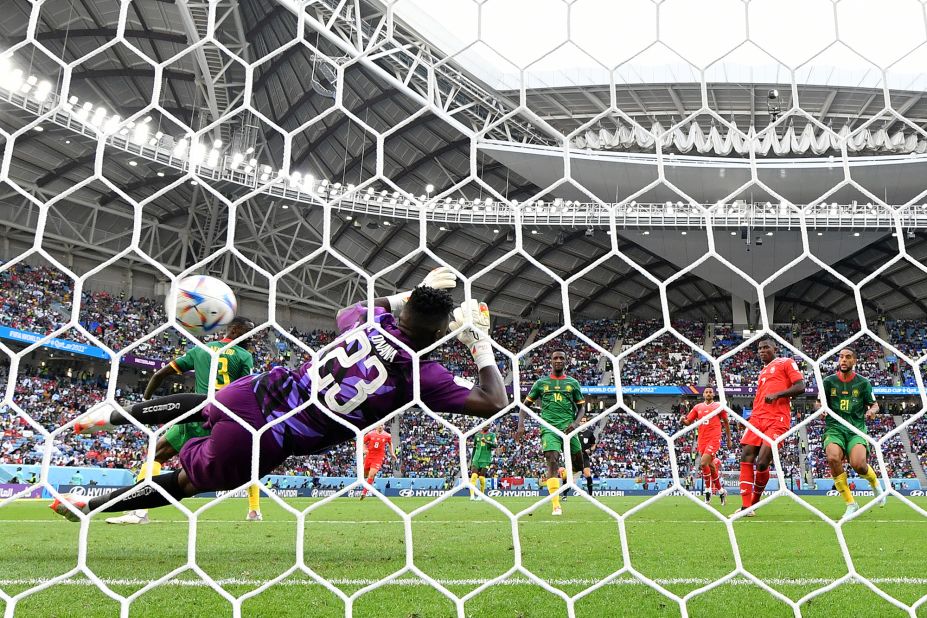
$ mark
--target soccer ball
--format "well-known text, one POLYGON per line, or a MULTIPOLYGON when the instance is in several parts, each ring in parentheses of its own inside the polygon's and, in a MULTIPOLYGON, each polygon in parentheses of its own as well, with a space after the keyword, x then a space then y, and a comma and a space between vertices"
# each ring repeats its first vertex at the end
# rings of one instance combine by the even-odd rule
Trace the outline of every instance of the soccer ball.
POLYGON ((214 277, 202 275, 193 275, 178 281, 176 299, 176 321, 195 336, 209 335, 226 325, 234 318, 237 310, 237 301, 235 295, 227 284, 214 277))

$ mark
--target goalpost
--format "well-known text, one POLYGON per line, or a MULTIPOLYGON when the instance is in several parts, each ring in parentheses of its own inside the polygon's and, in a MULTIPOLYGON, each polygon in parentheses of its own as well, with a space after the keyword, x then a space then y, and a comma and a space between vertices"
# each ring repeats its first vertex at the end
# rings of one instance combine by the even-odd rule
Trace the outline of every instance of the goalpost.
MULTIPOLYGON (((30 6, 29 28, 24 40, 0 52, 0 98, 28 118, 15 132, 5 133, 0 179, 39 210, 34 248, 1 267, 6 269, 31 255, 43 257, 75 281, 72 314, 65 326, 18 352, 0 342, 0 349, 12 359, 3 405, 12 405, 17 373, 25 356, 72 327, 112 358, 107 400, 114 403, 119 362, 134 349, 112 350, 78 323, 81 291, 88 278, 132 252, 174 283, 216 257, 216 252, 195 260, 177 277, 144 250, 143 210, 174 186, 193 181, 230 212, 225 245, 218 253, 230 253, 268 279, 272 292, 289 272, 325 253, 356 274, 370 300, 376 296, 377 278, 337 253, 332 244, 332 213, 383 216, 416 222, 422 231, 417 249, 398 262, 409 265, 417 254, 444 263, 423 232, 428 225, 512 226, 514 248, 469 277, 459 274, 466 299, 474 298, 473 281, 516 254, 558 285, 564 326, 530 344, 528 354, 569 331, 615 367, 667 333, 697 351, 705 342, 691 340, 671 323, 667 294, 682 278, 710 262, 722 265, 756 293, 759 329, 734 348, 708 359, 710 383, 725 385, 724 362, 767 335, 805 362, 817 389, 823 381, 822 367, 777 332, 765 302, 767 285, 805 260, 852 290, 864 334, 913 367, 918 361, 882 338, 863 310, 861 290, 896 262, 893 258, 855 282, 812 253, 810 237, 819 225, 852 235, 853 216, 884 232, 895 233, 902 260, 908 231, 927 224, 927 211, 913 204, 889 204, 854 179, 849 153, 880 148, 906 154, 923 152, 924 131, 895 108, 884 70, 880 82, 887 110, 847 132, 837 132, 808 114, 797 101, 798 79, 808 77, 821 50, 786 68, 793 106, 785 110, 770 88, 769 127, 746 130, 727 120, 708 98, 707 84, 724 70, 719 63, 730 54, 736 62, 741 44, 732 44, 717 56, 698 59, 686 70, 701 86, 702 107, 691 114, 665 117, 644 128, 613 101, 603 103, 603 111, 566 136, 530 109, 528 94, 544 84, 546 67, 557 67, 558 44, 512 72, 520 78, 507 99, 491 95, 466 66, 490 55, 465 56, 472 44, 502 56, 482 39, 461 47, 456 58, 414 40, 409 24, 418 24, 414 11, 402 14, 402 3, 276 0, 297 16, 299 37, 248 61, 222 41, 219 32, 231 26, 235 4, 178 2, 187 18, 188 45, 178 56, 155 61, 131 42, 129 2, 120 3, 119 26, 109 44, 126 46, 150 64, 156 76, 151 105, 130 114, 76 99, 71 90, 73 74, 89 57, 56 62, 61 78, 30 74, 17 52, 28 48, 46 49, 37 33, 43 1, 30 6), (216 136, 223 123, 239 111, 231 101, 201 125, 193 128, 157 104, 172 61, 186 53, 197 54, 203 90, 212 91, 227 68, 202 49, 219 50, 242 71, 241 103, 250 106, 260 74, 298 44, 309 48, 318 73, 312 87, 332 100, 334 110, 354 116, 344 102, 345 71, 360 66, 422 109, 376 136, 378 173, 353 184, 317 178, 289 166, 294 134, 250 108, 261 123, 282 135, 283 168, 273 168, 253 152, 236 152, 216 136), (38 198, 11 166, 12 153, 44 122, 97 141, 96 175, 102 179, 103 149, 161 164, 174 170, 179 178, 139 203, 114 183, 105 182, 110 190, 135 208, 130 246, 80 277, 41 246, 50 205, 79 189, 80 184, 51 199, 38 198), (575 328, 569 289, 607 258, 622 261, 658 291, 662 322, 660 329, 616 354, 575 328), (437 195, 432 186, 417 196, 404 190, 384 170, 383 152, 392 133, 428 113, 461 133, 473 175, 437 195), (283 270, 272 273, 236 249, 235 211, 253 197, 284 200, 294 207, 322 213, 320 249, 283 270), (608 203, 571 176, 576 158, 594 147, 645 151, 656 174, 651 183, 608 203), (648 231, 650 227, 701 230, 707 235, 707 251, 667 278, 661 279, 627 256, 619 247, 620 232, 628 227, 648 231), (510 199, 478 177, 482 147, 490 154, 503 149, 538 148, 565 170, 552 185, 520 200, 510 199), (802 253, 759 280, 721 252, 714 232, 747 229, 760 223, 799 230, 802 253), (564 278, 524 248, 535 226, 596 229, 610 235, 611 252, 564 278), (766 178, 761 159, 769 153, 823 154, 842 175, 831 190, 809 204, 794 204, 766 178), (745 181, 712 204, 701 204, 676 183, 678 154, 692 151, 717 157, 737 153, 745 181), (838 212, 827 205, 839 187, 849 187, 872 203, 868 210, 838 212), (145 119, 153 110, 184 131, 176 136, 155 132, 145 119), (667 188, 680 199, 664 204, 636 203, 657 187, 667 188), (746 196, 751 188, 777 199, 775 204, 749 204, 746 196), (889 117, 902 124, 900 134, 879 133, 878 122, 889 117), (472 181, 486 201, 457 197, 472 181), (561 185, 584 198, 566 201, 552 196, 561 185), (796 136, 789 118, 800 118, 810 129, 796 136), (218 191, 221 182, 235 191, 218 191)), ((405 575, 418 576, 452 601, 462 618, 468 600, 513 576, 523 577, 562 599, 573 617, 578 600, 622 577, 634 578, 662 594, 687 616, 689 600, 736 579, 746 579, 800 613, 805 603, 843 583, 859 583, 913 617, 927 597, 910 606, 898 600, 856 570, 844 536, 843 522, 831 520, 791 490, 796 484, 783 476, 780 454, 774 450, 774 465, 779 483, 772 496, 787 496, 834 527, 848 575, 794 601, 750 572, 743 562, 734 531, 735 521, 705 507, 706 517, 716 517, 726 528, 737 567, 726 576, 680 596, 633 567, 624 522, 647 505, 678 493, 703 504, 685 490, 676 448, 669 448, 672 483, 653 497, 621 514, 593 499, 589 501, 617 522, 624 566, 578 594, 570 596, 524 567, 516 533, 514 566, 465 595, 458 595, 414 564, 412 517, 455 494, 453 489, 412 513, 390 506, 403 525, 408 560, 402 570, 348 595, 302 563, 245 595, 232 597, 205 570, 195 573, 230 602, 239 616, 244 602, 300 570, 342 599, 349 616, 358 597, 405 575)), ((0 591, 8 616, 14 615, 19 602, 70 577, 84 575, 128 613, 135 598, 190 569, 185 565, 127 596, 119 595, 87 567, 89 518, 82 521, 78 565, 68 572, 13 596, 0 591)), ((693 439, 692 428, 671 433, 629 406, 619 372, 615 379, 619 403, 590 414, 590 423, 604 423, 611 413, 628 415, 673 447, 693 439)), ((652 58, 653 45, 643 44, 614 68, 592 71, 613 84, 633 80, 633 60, 652 58)), ((459 439, 461 482, 469 486, 467 442, 480 428, 478 424, 465 431, 428 410, 425 414, 459 439)), ((876 441, 870 437, 883 483, 890 479, 881 446, 925 415, 922 410, 876 441)), ((303 523, 310 512, 363 485, 359 470, 357 482, 301 512, 271 492, 265 495, 303 523)), ((487 497, 517 528, 520 516, 548 505, 549 497, 516 514, 487 497)), ((525 376, 513 375, 514 404, 495 418, 518 411, 525 376)), ((822 410, 805 418, 775 443, 780 445, 826 413, 822 410)), ((714 158, 716 167, 688 161, 706 174, 724 176, 727 165, 714 158)), ((923 507, 893 489, 891 496, 926 518, 923 507)), ((718 398, 742 427, 753 427, 730 410, 729 396, 719 387, 718 398)), ((565 40, 582 47, 585 38, 601 35, 572 31, 565 40)), ((496 343, 496 355, 518 368, 518 358, 496 343)), ((48 481, 50 456, 42 463, 42 483, 49 492, 58 494, 48 481)), ((320 360, 326 351, 311 350, 289 334, 290 343, 320 360)), ((148 462, 152 462, 158 433, 143 427, 149 439, 148 462)), ((359 467, 364 430, 348 427, 355 435, 359 467)), ((70 424, 51 433, 39 430, 48 441, 70 430, 70 424)), ((923 402, 923 376, 915 370, 914 379, 923 402)), ((177 507, 195 523, 198 514, 178 503, 177 507)), ((283 331, 272 308, 267 324, 283 331)), ((511 75, 500 75, 497 89, 505 90, 511 75)), ((745 26, 742 45, 756 45, 745 26)), ((568 480, 576 470, 565 456, 568 480)), ((668 46, 664 55, 686 60, 668 46)), ((170 308, 169 322, 161 330, 177 326, 170 308)), ((726 475, 725 484, 733 490, 737 481, 726 475)), ((665 27, 658 9, 652 22, 665 27)), ((24 409, 16 413, 37 427, 24 409)), ((404 411, 423 404, 418 396, 404 411)), ((757 46, 758 54, 780 63, 757 46)), ((325 405, 316 392, 312 402, 325 405)), ((255 461, 251 481, 258 481, 255 461)))

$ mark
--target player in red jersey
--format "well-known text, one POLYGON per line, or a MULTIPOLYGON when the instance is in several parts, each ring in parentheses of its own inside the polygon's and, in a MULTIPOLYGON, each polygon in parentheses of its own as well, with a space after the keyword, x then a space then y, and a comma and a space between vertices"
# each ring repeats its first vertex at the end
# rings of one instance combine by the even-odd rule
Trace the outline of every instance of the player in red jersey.
MULTIPOLYGON (((381 468, 385 457, 386 449, 387 445, 394 461, 396 460, 396 456, 391 435, 385 431, 385 425, 379 425, 371 432, 365 435, 363 440, 364 446, 364 475, 368 484, 372 485, 377 474, 381 468)), ((367 487, 364 487, 360 497, 361 501, 367 494, 367 487)))
MULTIPOLYGON (((790 358, 776 357, 776 342, 768 338, 759 341, 758 354, 764 366, 759 376, 753 407, 749 422, 770 439, 774 440, 788 431, 791 425, 791 398, 805 393, 805 382, 796 362, 790 358)), ((773 459, 772 446, 751 430, 746 430, 742 438, 740 485, 742 504, 741 510, 747 510, 761 499, 770 475, 769 468, 773 459)), ((752 510, 747 516, 753 516, 752 510)))
MULTIPOLYGON (((716 464, 717 459, 715 455, 720 451, 722 425, 724 427, 729 445, 733 444, 732 436, 727 412, 723 409, 710 418, 706 418, 720 408, 720 403, 714 401, 715 392, 712 387, 706 387, 703 392, 703 402, 695 405, 689 413, 682 418, 682 423, 687 426, 697 421, 699 423, 697 445, 697 452, 701 455, 699 464, 702 473, 705 501, 710 502, 713 487, 720 486, 720 468, 716 464)), ((721 487, 719 494, 723 506, 726 502, 726 491, 721 487)))
POLYGON ((716 455, 712 461, 713 466, 717 473, 712 479, 712 490, 720 495, 722 506, 726 503, 726 499, 727 491, 721 479, 721 474, 722 462, 716 455))

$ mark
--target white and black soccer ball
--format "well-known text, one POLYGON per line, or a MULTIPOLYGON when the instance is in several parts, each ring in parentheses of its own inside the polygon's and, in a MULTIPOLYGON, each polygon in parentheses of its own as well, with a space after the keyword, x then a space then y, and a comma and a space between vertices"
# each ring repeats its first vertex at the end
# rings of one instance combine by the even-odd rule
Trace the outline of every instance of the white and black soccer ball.
POLYGON ((214 333, 229 323, 235 317, 237 310, 237 300, 231 288, 224 282, 214 277, 203 275, 193 275, 178 281, 176 293, 176 321, 192 334, 199 337, 214 333))

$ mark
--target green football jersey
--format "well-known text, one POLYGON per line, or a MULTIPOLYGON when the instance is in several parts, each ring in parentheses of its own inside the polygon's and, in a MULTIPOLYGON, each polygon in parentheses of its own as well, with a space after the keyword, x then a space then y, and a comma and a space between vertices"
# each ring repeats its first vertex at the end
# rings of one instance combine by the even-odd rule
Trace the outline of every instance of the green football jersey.
MULTIPOLYGON (((823 383, 827 405, 835 414, 840 416, 862 431, 866 431, 865 418, 866 411, 875 401, 872 390, 872 386, 868 379, 856 374, 848 381, 844 382, 835 373, 824 378, 823 383)), ((825 421, 826 429, 833 427, 844 427, 838 421, 828 416, 825 421)))
POLYGON ((490 431, 485 433, 481 432, 474 435, 474 447, 472 460, 476 461, 483 461, 491 459, 492 451, 497 446, 496 434, 490 431))
MULTIPOLYGON (((253 358, 250 352, 242 347, 235 345, 222 352, 218 360, 216 379, 216 390, 220 389, 234 381, 251 373, 253 369, 253 358)), ((170 363, 177 373, 182 373, 191 370, 195 371, 195 392, 204 394, 208 392, 210 369, 212 355, 207 351, 195 346, 181 356, 170 363)), ((217 350, 226 345, 230 340, 224 339, 220 341, 214 341, 204 344, 209 348, 217 350)))
POLYGON ((559 378, 552 376, 547 376, 536 381, 527 396, 528 404, 539 400, 541 408, 541 418, 553 425, 558 426, 571 423, 575 420, 578 406, 585 403, 579 382, 572 377, 564 376, 559 378))

